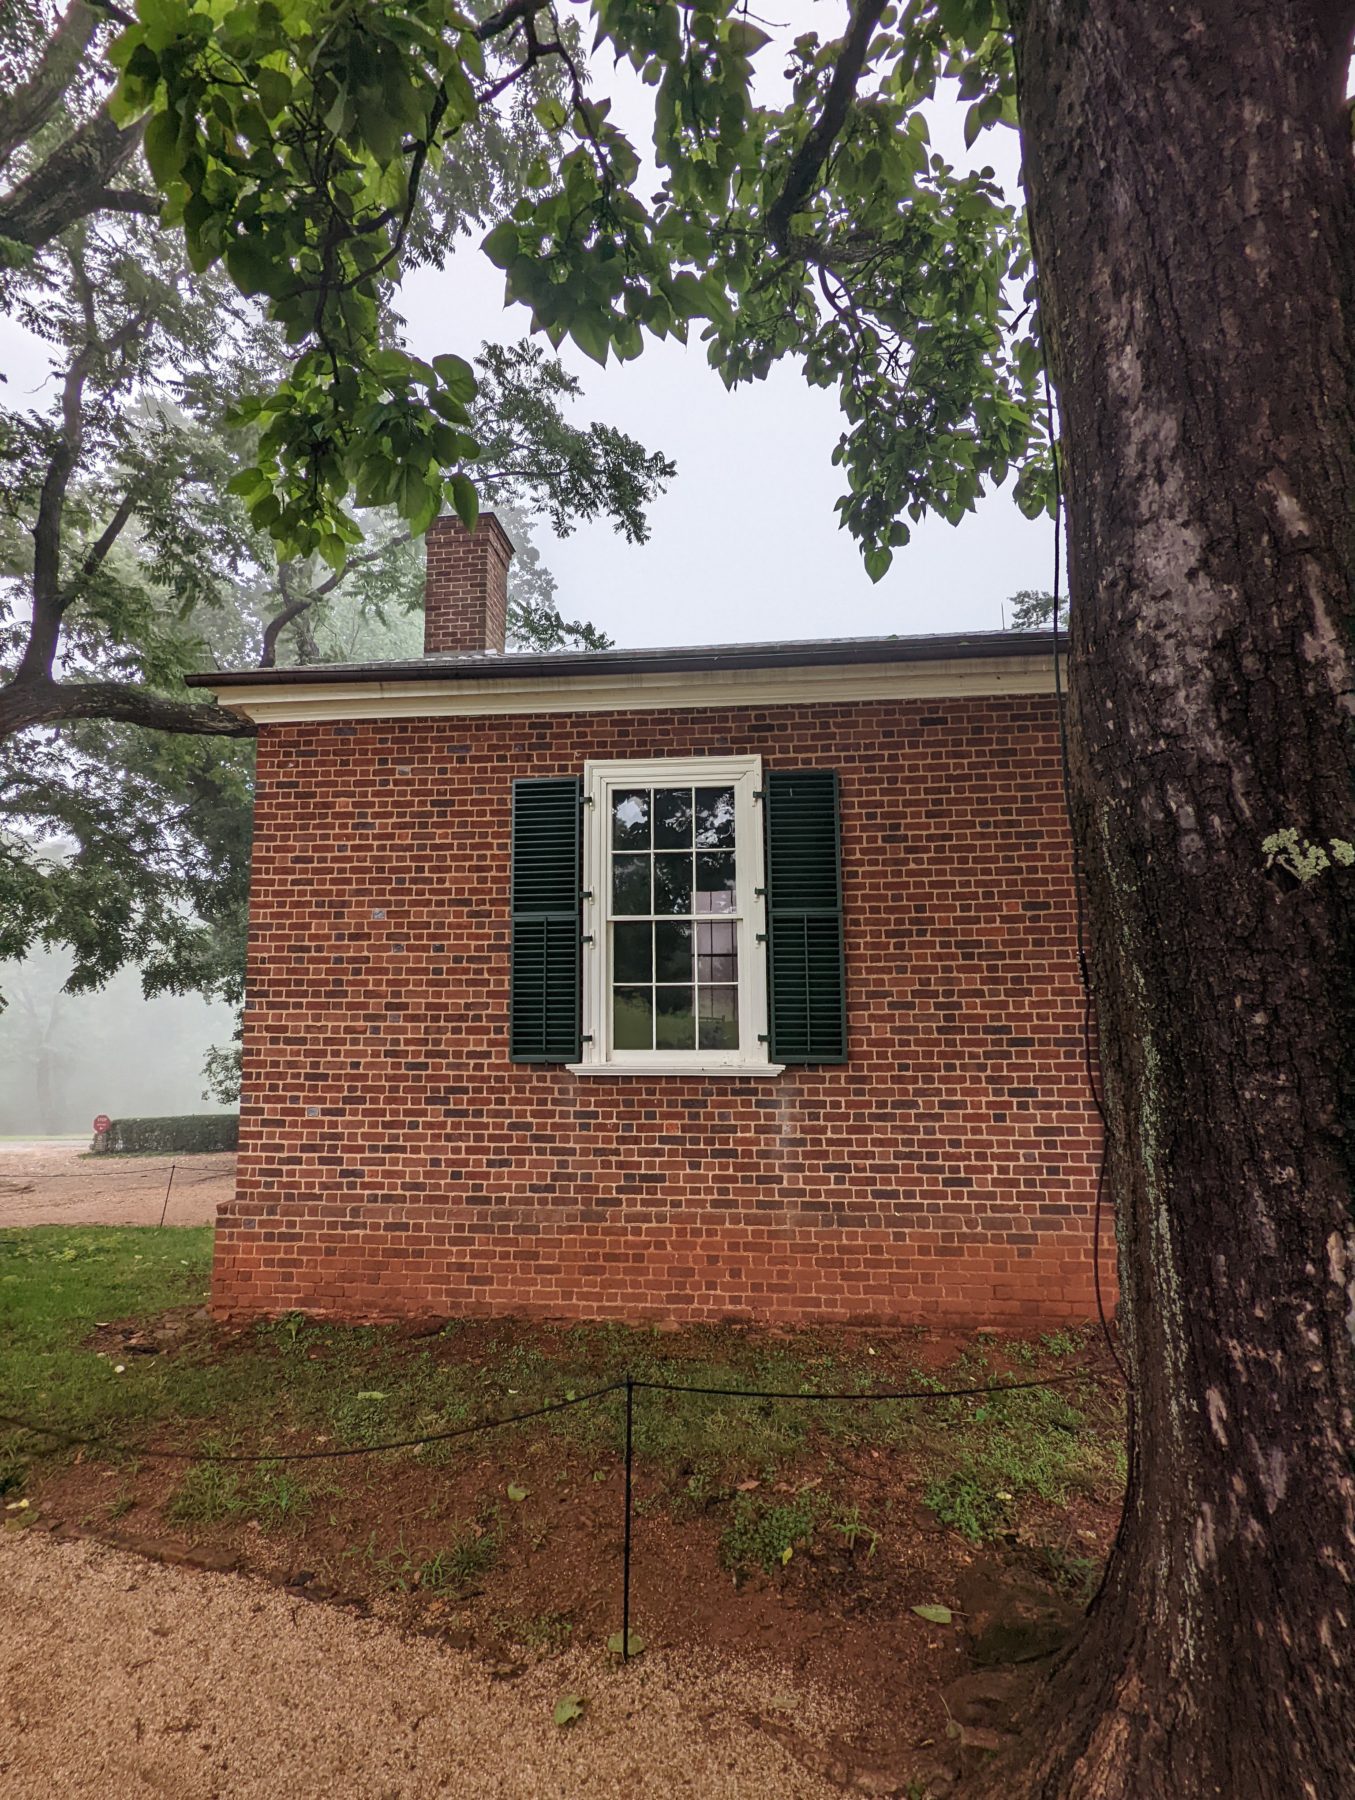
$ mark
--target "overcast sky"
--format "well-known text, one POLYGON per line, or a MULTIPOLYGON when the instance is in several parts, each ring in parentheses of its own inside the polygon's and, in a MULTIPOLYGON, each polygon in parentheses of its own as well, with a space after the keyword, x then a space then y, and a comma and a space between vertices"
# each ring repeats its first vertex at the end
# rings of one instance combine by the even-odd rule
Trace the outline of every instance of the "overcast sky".
MULTIPOLYGON (((651 514, 652 535, 646 546, 630 546, 605 523, 581 528, 568 540, 541 539, 566 616, 588 618, 624 646, 1000 628, 1004 598, 1020 589, 1052 586, 1053 525, 1026 521, 1010 498, 1011 481, 957 528, 928 517, 879 584, 869 582, 853 540, 839 528, 834 503, 844 488, 830 457, 841 427, 835 393, 809 387, 793 363, 779 365, 768 380, 728 392, 706 361, 697 325, 690 346, 650 339, 638 361, 602 369, 566 341, 559 355, 584 384, 588 414, 627 430, 677 463, 678 477, 651 514)), ((503 276, 471 249, 445 271, 416 271, 403 286, 411 349, 426 356, 491 337, 523 336, 528 326, 525 308, 502 309, 503 276)), ((932 109, 933 147, 955 164, 991 163, 1011 196, 1019 191, 1017 134, 1003 128, 983 134, 970 158, 962 146, 963 107, 956 102, 932 109)), ((648 95, 627 68, 598 67, 595 88, 614 98, 614 116, 642 153, 649 149, 648 95)), ((831 0, 779 0, 775 25, 836 35, 845 9, 831 0)), ((758 56, 760 97, 779 103, 782 62, 771 45, 758 56)))
MULTIPOLYGON (((840 427, 833 393, 809 388, 793 365, 779 367, 768 381, 727 394, 701 349, 650 341, 638 362, 601 370, 567 344, 560 354, 585 384, 585 413, 628 430, 678 463, 678 479, 653 511, 651 541, 632 548, 606 525, 583 528, 561 543, 544 530, 539 543, 559 581, 559 601, 567 616, 589 618, 623 646, 998 628, 1003 598, 1022 588, 1050 586, 1053 541, 1050 523, 1023 521, 1005 490, 989 498, 958 528, 927 519, 881 583, 872 587, 833 509, 841 484, 829 458, 840 427)), ((502 275, 469 247, 447 272, 418 272, 404 286, 410 345, 426 356, 445 350, 472 355, 482 340, 523 336, 527 314, 502 309, 502 275)), ((49 351, 0 317, 0 367, 13 405, 46 387, 49 351)), ((642 150, 648 142, 642 93, 609 69, 600 69, 598 89, 617 96, 617 116, 642 150)), ((841 29, 842 7, 833 0, 782 0, 775 21, 832 35, 841 29)), ((933 115, 933 144, 953 162, 964 162, 959 107, 940 107, 933 115)), ((988 132, 978 147, 1015 193, 1017 159, 1015 135, 988 132)), ((163 1004, 191 1017, 202 1046, 227 1034, 195 997, 163 1004)), ((77 1039, 103 998, 70 1001, 72 1029, 77 1039)), ((780 85, 775 53, 763 52, 766 94, 780 85)), ((99 1105, 114 1113, 132 1100, 100 1086, 99 1105)), ((185 1058, 193 1090, 175 1104, 194 1103, 198 1056, 185 1058)), ((37 1128, 34 1115, 7 1129, 37 1128)))
MULTIPOLYGON (((794 364, 781 364, 767 381, 728 393, 705 359, 697 327, 690 347, 648 339, 640 360, 602 370, 567 342, 560 354, 586 387, 582 412, 627 430, 677 462, 678 478, 652 512, 652 535, 646 546, 631 546, 605 523, 584 527, 562 542, 543 529, 539 544, 557 578, 562 612, 593 621, 623 646, 999 628, 1003 601, 1017 589, 1051 586, 1052 526, 1022 519, 1007 488, 988 498, 958 529, 931 517, 919 525, 882 583, 870 584, 853 541, 838 528, 834 505, 843 485, 830 460, 840 423, 834 392, 808 387, 794 364)), ((503 275, 469 245, 446 270, 414 272, 401 290, 410 346, 425 357, 446 350, 472 355, 482 340, 524 336, 526 310, 502 307, 503 275)), ((48 351, 0 319, 0 370, 8 375, 11 403, 43 381, 48 351)), ((616 117, 642 150, 648 147, 647 95, 627 69, 601 67, 596 90, 614 96, 616 117)), ((841 30, 841 8, 831 0, 782 0, 775 22, 827 34, 841 30)), ((974 159, 993 162, 1010 194, 1017 192, 1016 134, 1000 129, 981 138, 974 159)), ((933 114, 933 145, 955 163, 967 162, 960 134, 962 108, 943 104, 933 114)), ((763 95, 776 98, 782 64, 771 45, 761 55, 763 95)))

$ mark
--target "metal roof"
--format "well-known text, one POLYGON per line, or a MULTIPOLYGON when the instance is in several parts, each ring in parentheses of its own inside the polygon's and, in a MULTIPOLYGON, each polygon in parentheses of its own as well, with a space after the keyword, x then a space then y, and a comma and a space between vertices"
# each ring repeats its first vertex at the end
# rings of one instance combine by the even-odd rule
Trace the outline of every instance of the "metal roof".
POLYGON ((1053 657, 1056 639, 1052 631, 1005 630, 974 633, 802 640, 690 647, 437 655, 410 660, 339 664, 328 663, 188 675, 189 686, 223 689, 229 687, 351 682, 400 682, 551 678, 604 674, 676 673, 749 669, 802 668, 833 665, 922 663, 955 660, 1053 657))

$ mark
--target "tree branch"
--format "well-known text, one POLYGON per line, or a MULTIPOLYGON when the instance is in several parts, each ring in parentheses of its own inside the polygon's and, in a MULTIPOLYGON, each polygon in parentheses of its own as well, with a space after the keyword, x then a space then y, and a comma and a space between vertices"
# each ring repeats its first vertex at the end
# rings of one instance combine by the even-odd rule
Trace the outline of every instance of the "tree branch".
MULTIPOLYGON (((73 262, 73 279, 84 309, 87 337, 66 371, 61 400, 62 425, 42 483, 32 534, 34 545, 32 588, 33 604, 29 634, 16 679, 22 682, 49 682, 59 642, 62 618, 75 593, 61 583, 61 559, 65 498, 70 479, 79 459, 84 439, 83 401, 86 383, 97 357, 124 349, 134 341, 147 322, 143 313, 126 320, 106 343, 98 339, 93 294, 77 260, 73 262)), ((96 571, 124 526, 132 504, 126 498, 89 554, 90 573, 96 571)))
POLYGON ((549 0, 509 0, 509 4, 487 18, 475 28, 474 35, 479 42, 487 42, 548 8, 549 0))
POLYGON ((290 589, 293 570, 290 563, 280 563, 278 567, 278 583, 286 605, 265 624, 261 654, 257 667, 272 668, 276 662, 276 645, 283 630, 301 617, 319 601, 334 591, 346 576, 356 569, 372 564, 412 539, 412 531, 402 531, 369 550, 349 558, 305 597, 293 597, 290 589))
POLYGON ((276 644, 283 630, 313 604, 315 596, 309 595, 303 598, 293 598, 290 591, 291 566, 283 561, 278 567, 278 583, 285 605, 265 625, 261 651, 257 667, 270 670, 276 663, 276 644))
POLYGON ((811 193, 833 143, 846 120, 867 55, 871 38, 889 0, 863 0, 853 14, 827 89, 819 117, 792 160, 783 189, 767 212, 768 234, 777 248, 786 255, 790 220, 800 210, 811 193))
MULTIPOLYGON (((103 532, 87 554, 81 566, 80 575, 81 584, 89 581, 103 564, 120 534, 132 516, 135 504, 132 496, 128 494, 123 497, 103 532)), ((74 598, 73 593, 68 593, 65 599, 74 598)))
POLYGON ((156 198, 134 189, 114 188, 105 188, 96 195, 97 206, 94 210, 119 212, 159 218, 162 203, 156 198))
POLYGON ((128 161, 141 138, 143 122, 121 128, 104 108, 83 123, 0 202, 0 234, 38 250, 72 224, 98 210, 110 179, 128 161))
POLYGON ((66 490, 80 453, 83 436, 83 394, 89 370, 97 352, 97 342, 90 338, 78 351, 67 370, 62 391, 62 426, 45 472, 32 531, 34 550, 32 585, 33 605, 28 639, 19 668, 20 680, 49 679, 59 640, 64 603, 60 575, 61 538, 66 490))
POLYGON ((50 725, 90 719, 134 724, 149 729, 185 734, 241 738, 257 735, 253 722, 215 704, 174 700, 135 685, 108 681, 65 683, 19 675, 0 692, 0 739, 36 725, 50 725))
POLYGON ((0 168, 6 164, 16 149, 30 140, 53 114, 78 71, 96 27, 96 17, 83 0, 72 0, 44 49, 38 65, 29 81, 7 99, 3 124, 0 128, 0 168))
POLYGON ((315 598, 327 597, 351 571, 380 560, 393 550, 412 540, 413 532, 404 530, 385 540, 380 544, 367 551, 347 558, 343 566, 328 577, 315 591, 315 598))

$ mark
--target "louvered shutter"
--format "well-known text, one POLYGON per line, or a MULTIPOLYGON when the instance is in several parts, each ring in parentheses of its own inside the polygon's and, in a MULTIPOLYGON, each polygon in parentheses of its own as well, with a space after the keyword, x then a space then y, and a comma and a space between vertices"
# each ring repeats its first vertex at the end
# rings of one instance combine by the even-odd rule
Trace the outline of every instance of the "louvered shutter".
POLYGON ((767 938, 770 1057, 778 1063, 830 1063, 847 1061, 845 974, 842 908, 838 778, 834 770, 771 770, 764 777, 767 901, 767 938))
POLYGON ((580 1058, 581 893, 581 785, 578 778, 514 779, 512 798, 511 943, 510 960, 510 1058, 515 1061, 572 1062, 580 1058))

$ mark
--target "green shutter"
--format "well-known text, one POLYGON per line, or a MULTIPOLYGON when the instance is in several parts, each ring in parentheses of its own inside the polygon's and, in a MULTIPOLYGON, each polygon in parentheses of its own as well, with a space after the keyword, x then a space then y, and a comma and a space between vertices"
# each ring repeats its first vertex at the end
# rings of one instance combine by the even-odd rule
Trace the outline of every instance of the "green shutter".
POLYGON ((777 1063, 838 1063, 847 1061, 846 1010, 838 783, 835 770, 768 770, 764 782, 767 900, 767 938, 770 1058, 777 1063))
POLYGON ((580 1058, 581 894, 581 784, 577 777, 513 780, 512 807, 511 940, 510 963, 510 1058, 515 1061, 574 1062, 580 1058))

